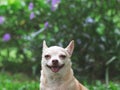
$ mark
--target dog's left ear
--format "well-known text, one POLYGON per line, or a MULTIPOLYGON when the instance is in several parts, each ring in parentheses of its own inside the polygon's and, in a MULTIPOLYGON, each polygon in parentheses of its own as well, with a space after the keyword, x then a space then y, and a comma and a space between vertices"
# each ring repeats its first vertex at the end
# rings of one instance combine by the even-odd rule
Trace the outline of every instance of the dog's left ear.
POLYGON ((73 39, 65 49, 65 51, 66 49, 69 54, 71 56, 73 52, 74 48, 74 41, 73 39))
POLYGON ((46 45, 46 41, 44 39, 43 44, 43 51, 49 47, 46 45))

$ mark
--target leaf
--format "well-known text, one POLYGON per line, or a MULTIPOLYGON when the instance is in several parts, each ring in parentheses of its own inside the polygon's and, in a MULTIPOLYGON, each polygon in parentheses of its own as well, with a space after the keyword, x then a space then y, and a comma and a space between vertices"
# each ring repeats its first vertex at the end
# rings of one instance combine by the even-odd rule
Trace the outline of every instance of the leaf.
POLYGON ((103 35, 105 32, 105 28, 104 24, 100 24, 96 31, 99 35, 103 35))
POLYGON ((9 54, 10 58, 16 59, 17 57, 16 53, 17 55, 17 49, 12 49, 14 50, 10 50, 9 54))
POLYGON ((2 49, 4 50, 1 50, 0 54, 2 55, 0 56, 8 56, 8 50, 6 49, 2 49))
POLYGON ((56 26, 54 26, 54 32, 58 32, 59 30, 60 29, 56 26))

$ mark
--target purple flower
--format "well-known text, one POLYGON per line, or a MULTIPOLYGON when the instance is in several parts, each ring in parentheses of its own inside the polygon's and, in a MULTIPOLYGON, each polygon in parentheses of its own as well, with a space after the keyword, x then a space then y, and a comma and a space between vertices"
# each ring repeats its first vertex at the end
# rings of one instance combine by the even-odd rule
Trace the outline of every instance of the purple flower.
POLYGON ((3 24, 5 20, 6 19, 2 16, 0 16, 0 24, 3 24))
POLYGON ((48 22, 49 21, 45 22, 44 27, 45 29, 48 28, 49 24, 48 22))
POLYGON ((47 3, 50 3, 51 0, 46 0, 47 3))
POLYGON ((8 41, 11 39, 11 35, 8 33, 7 33, 3 35, 3 41, 7 42, 8 41))
POLYGON ((88 23, 93 23, 94 21, 91 17, 87 17, 89 18, 86 18, 85 22, 88 23))
POLYGON ((57 9, 60 2, 60 0, 52 0, 51 5, 51 10, 54 11, 57 9))
POLYGON ((33 20, 31 19, 35 18, 35 16, 34 12, 31 12, 30 16, 30 20, 33 20))
POLYGON ((30 10, 32 10, 34 6, 35 5, 31 2, 30 1, 28 8, 30 10))

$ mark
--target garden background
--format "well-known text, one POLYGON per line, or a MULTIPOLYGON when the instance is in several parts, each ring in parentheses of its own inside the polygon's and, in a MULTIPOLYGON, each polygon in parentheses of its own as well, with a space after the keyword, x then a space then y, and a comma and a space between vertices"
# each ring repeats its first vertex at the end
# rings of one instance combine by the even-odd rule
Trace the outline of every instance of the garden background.
POLYGON ((76 77, 85 85, 91 90, 119 90, 120 84, 120 0, 0 0, 0 90, 39 90, 39 85, 40 69, 42 45, 43 40, 46 40, 48 46, 54 45, 58 45, 64 47, 66 47, 71 40, 75 40, 75 49, 72 58, 74 72, 76 77))

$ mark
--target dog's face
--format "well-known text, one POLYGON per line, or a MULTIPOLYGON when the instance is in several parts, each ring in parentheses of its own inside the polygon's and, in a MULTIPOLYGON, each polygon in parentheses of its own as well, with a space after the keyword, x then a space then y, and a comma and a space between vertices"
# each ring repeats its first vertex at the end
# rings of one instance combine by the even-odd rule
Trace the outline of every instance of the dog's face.
POLYGON ((58 46, 47 47, 45 40, 43 43, 43 47, 42 60, 42 69, 44 69, 48 71, 46 72, 59 73, 61 71, 65 70, 66 68, 70 68, 71 64, 70 58, 72 54, 74 47, 74 41, 71 41, 69 45, 68 44, 67 48, 58 47, 58 46))

